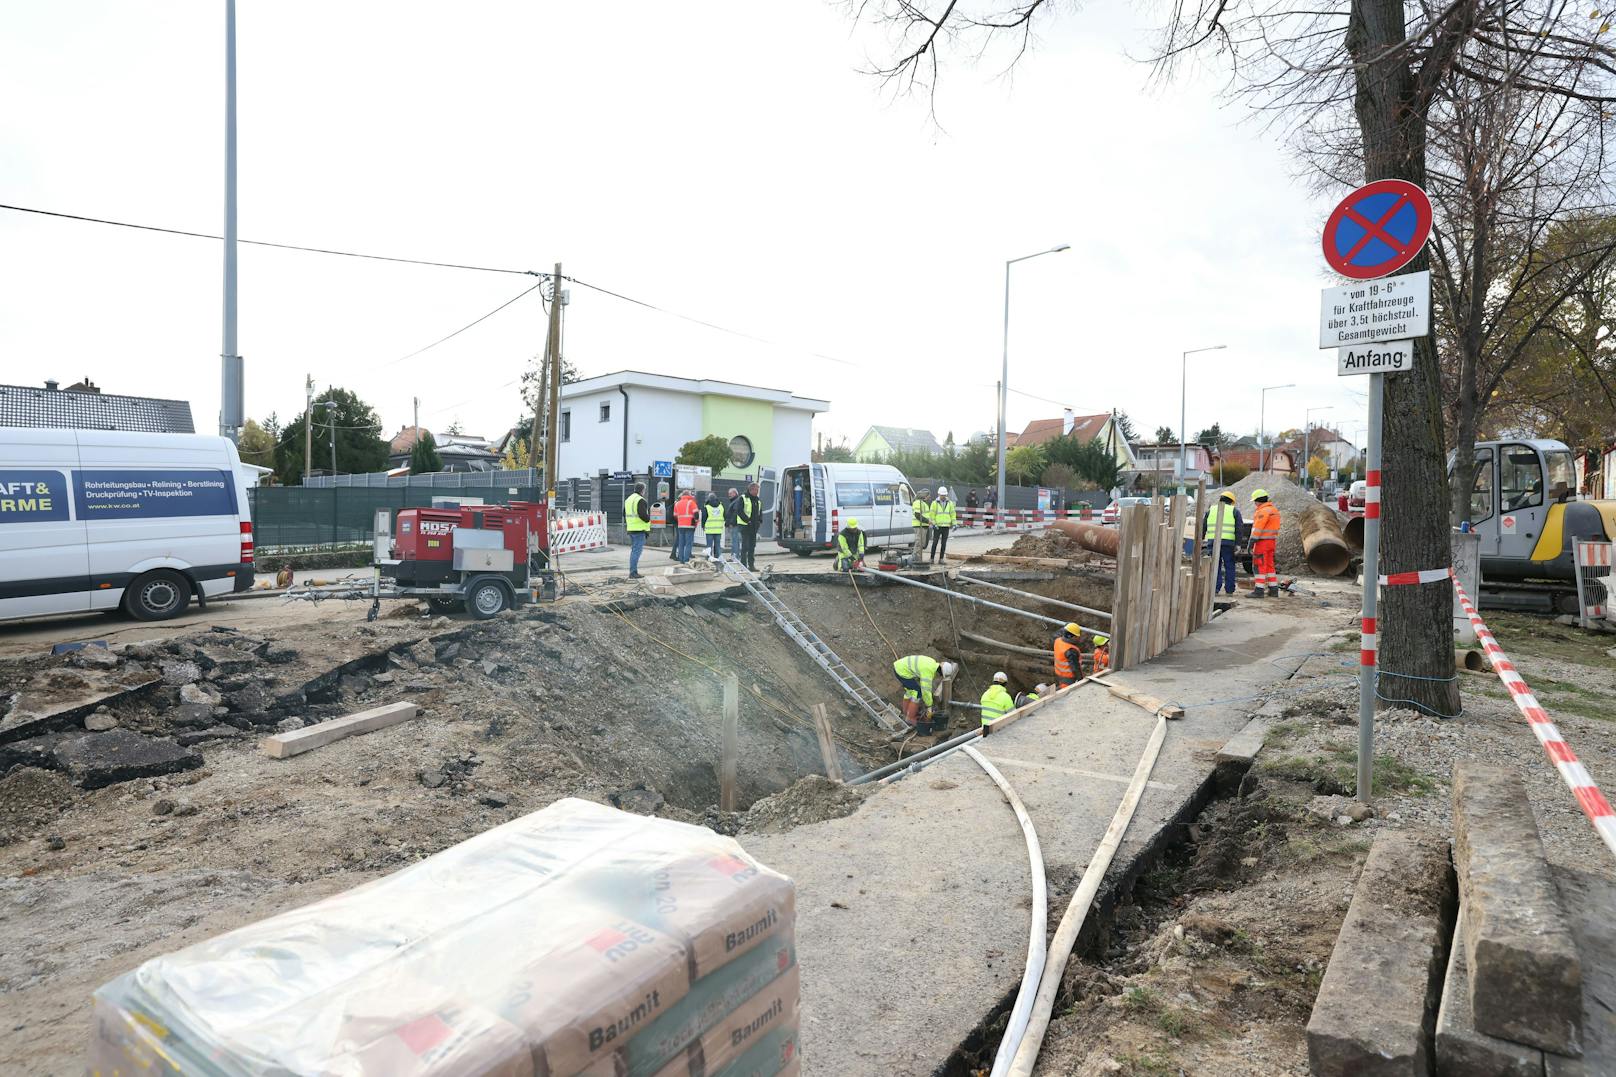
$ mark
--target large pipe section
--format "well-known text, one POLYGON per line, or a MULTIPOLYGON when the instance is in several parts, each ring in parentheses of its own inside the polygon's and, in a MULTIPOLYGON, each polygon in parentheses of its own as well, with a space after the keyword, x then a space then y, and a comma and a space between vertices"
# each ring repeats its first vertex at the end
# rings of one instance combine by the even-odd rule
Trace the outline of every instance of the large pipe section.
POLYGON ((1352 558, 1336 514, 1321 504, 1314 503, 1307 506, 1300 515, 1299 525, 1304 555, 1310 568, 1320 575, 1337 576, 1348 570, 1352 558))
POLYGON ((1071 520, 1054 521, 1050 527, 1068 537, 1087 550, 1114 558, 1119 554, 1120 530, 1102 525, 1071 520))
POLYGON ((1343 536, 1347 543, 1355 549, 1362 551, 1364 543, 1364 516, 1353 516, 1347 520, 1343 527, 1343 536))

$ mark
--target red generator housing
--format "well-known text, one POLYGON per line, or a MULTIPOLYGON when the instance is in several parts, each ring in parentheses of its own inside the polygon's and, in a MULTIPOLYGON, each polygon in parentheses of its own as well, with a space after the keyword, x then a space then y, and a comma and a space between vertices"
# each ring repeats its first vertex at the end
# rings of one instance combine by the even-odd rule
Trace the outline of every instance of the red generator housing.
POLYGON ((508 505, 469 505, 456 508, 407 508, 397 514, 393 537, 392 562, 382 565, 382 572, 403 587, 433 587, 462 581, 473 572, 455 568, 454 536, 456 529, 501 532, 501 547, 512 554, 509 572, 497 572, 517 587, 526 586, 530 565, 539 569, 548 566, 547 506, 543 503, 512 502, 508 505))

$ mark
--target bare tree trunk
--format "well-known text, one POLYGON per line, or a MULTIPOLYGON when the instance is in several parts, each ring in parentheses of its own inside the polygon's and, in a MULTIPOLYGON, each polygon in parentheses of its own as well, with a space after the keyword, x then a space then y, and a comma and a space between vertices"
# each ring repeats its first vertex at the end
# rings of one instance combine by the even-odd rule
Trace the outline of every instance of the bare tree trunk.
MULTIPOLYGON (((1447 511, 1450 501, 1444 464, 1439 368, 1432 338, 1416 339, 1414 370, 1385 377, 1380 572, 1388 573, 1450 566, 1452 557, 1447 511)), ((1396 46, 1406 38, 1403 0, 1353 0, 1345 43, 1357 63, 1355 109, 1362 137, 1367 179, 1397 178, 1425 185, 1425 127, 1414 74, 1396 46)), ((1459 690, 1453 671, 1452 593, 1445 584, 1387 587, 1379 608, 1380 695, 1385 699, 1407 700, 1429 711, 1453 716, 1459 712, 1459 690)), ((1423 252, 1404 272, 1428 270, 1429 257, 1423 252)))
POLYGON ((1489 275, 1487 268, 1493 256, 1490 229, 1483 212, 1478 209, 1472 223, 1472 247, 1470 279, 1467 283, 1468 304, 1456 337, 1460 350, 1459 382, 1455 410, 1454 471, 1451 491, 1452 505, 1451 519, 1456 523, 1471 521, 1470 495, 1475 479, 1475 444, 1482 402, 1478 389, 1479 371, 1484 345, 1485 298, 1489 275))

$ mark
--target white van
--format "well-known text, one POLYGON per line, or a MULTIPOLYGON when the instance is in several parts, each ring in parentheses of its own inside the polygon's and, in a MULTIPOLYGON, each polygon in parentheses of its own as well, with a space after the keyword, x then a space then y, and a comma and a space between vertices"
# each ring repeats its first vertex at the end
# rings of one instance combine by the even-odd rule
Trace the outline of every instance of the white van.
POLYGON ((816 463, 784 468, 780 482, 776 514, 776 536, 778 544, 804 557, 816 551, 834 549, 836 534, 849 518, 857 519, 870 547, 913 544, 912 517, 913 488, 903 474, 891 465, 851 463, 816 463))
POLYGON ((254 471, 241 463, 234 443, 219 436, 0 427, 0 619, 123 609, 140 620, 161 620, 182 614, 191 600, 251 589, 254 575, 253 535, 247 490, 254 471))

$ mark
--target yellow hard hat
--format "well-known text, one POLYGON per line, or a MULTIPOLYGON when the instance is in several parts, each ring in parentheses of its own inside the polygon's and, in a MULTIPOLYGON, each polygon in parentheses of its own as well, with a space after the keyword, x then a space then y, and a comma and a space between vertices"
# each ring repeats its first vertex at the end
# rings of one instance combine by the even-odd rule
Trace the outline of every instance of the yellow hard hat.
POLYGON ((1270 496, 1266 490, 1259 488, 1252 491, 1251 500, 1254 502, 1266 499, 1270 496))
POLYGON ((1236 501, 1236 496, 1232 490, 1226 489, 1220 493, 1220 499, 1228 501, 1232 503, 1236 501))
POLYGON ((1080 635, 1082 631, 1081 627, 1075 623, 1068 623, 1064 628, 1065 632, 1071 635, 1076 636, 1080 635))
POLYGON ((1104 634, 1096 634, 1094 637, 1095 644, 1101 646, 1106 645, 1109 641, 1109 636, 1104 634))
POLYGON ((853 528, 857 528, 859 526, 858 519, 850 517, 846 522, 846 526, 853 528))

